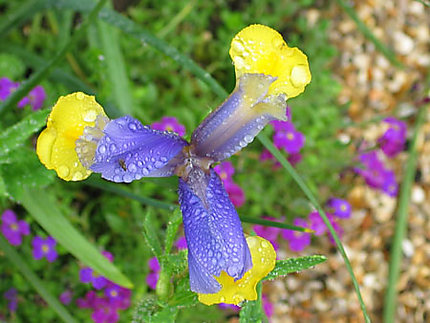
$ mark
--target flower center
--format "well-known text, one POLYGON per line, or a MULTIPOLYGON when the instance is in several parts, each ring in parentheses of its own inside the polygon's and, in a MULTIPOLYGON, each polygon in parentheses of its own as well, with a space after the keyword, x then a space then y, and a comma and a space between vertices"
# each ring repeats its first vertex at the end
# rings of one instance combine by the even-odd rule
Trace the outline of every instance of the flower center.
POLYGON ((294 134, 292 132, 288 132, 286 135, 287 139, 292 140, 294 139, 294 134))
POLYGON ((49 251, 49 246, 45 244, 43 245, 42 246, 42 250, 45 254, 46 253, 49 251))
POLYGON ((346 205, 344 204, 343 203, 340 207, 341 211, 346 211, 347 209, 346 205))
POLYGON ((15 223, 14 223, 10 225, 10 229, 13 231, 18 231, 18 225, 15 223))

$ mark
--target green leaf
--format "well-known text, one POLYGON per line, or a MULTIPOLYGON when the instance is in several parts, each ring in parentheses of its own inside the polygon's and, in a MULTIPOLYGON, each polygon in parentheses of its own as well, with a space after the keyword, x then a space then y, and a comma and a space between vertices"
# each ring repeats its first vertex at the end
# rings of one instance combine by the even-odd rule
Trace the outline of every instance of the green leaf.
POLYGON ((107 66, 107 75, 110 82, 110 87, 114 101, 118 107, 122 114, 127 114, 132 115, 134 106, 132 98, 132 95, 124 61, 120 46, 118 34, 118 30, 114 28, 102 21, 98 21, 98 30, 102 45, 103 48, 104 60, 107 66))
POLYGON ((277 260, 275 267, 263 280, 272 280, 280 276, 284 276, 288 274, 298 272, 312 267, 318 264, 325 262, 328 259, 324 256, 320 255, 315 255, 311 256, 307 256, 295 258, 291 258, 284 260, 277 260))
POLYGON ((20 199, 22 204, 38 223, 66 249, 85 264, 103 276, 116 283, 127 288, 131 288, 134 286, 127 277, 122 274, 116 266, 107 259, 84 237, 71 224, 63 215, 58 207, 57 202, 54 197, 45 191, 23 188, 20 199))
POLYGON ((153 227, 151 217, 151 213, 148 211, 145 216, 142 223, 143 228, 142 232, 146 241, 154 255, 156 256, 158 260, 162 260, 162 250, 161 245, 156 233, 158 231, 153 227))
POLYGON ((48 170, 41 164, 33 150, 24 148, 22 149, 16 150, 9 154, 7 162, 0 165, 0 171, 4 179, 7 192, 11 197, 17 200, 20 200, 23 191, 23 187, 34 189, 42 187, 47 185, 53 181, 55 177, 53 172, 48 170))
POLYGON ((46 120, 48 115, 51 111, 46 109, 35 112, 29 115, 14 125, 1 132, 0 137, 0 159, 8 154, 12 151, 24 144, 29 137, 40 129, 46 124, 46 120))
POLYGON ((64 322, 76 322, 71 314, 67 310, 58 300, 55 296, 50 293, 45 287, 43 283, 39 278, 32 270, 22 257, 15 251, 3 237, 4 236, 0 235, 0 248, 4 253, 11 263, 13 263, 22 274, 35 289, 39 294, 58 315, 64 322))
POLYGON ((7 77, 15 81, 20 79, 24 73, 25 71, 25 66, 21 60, 15 56, 8 53, 1 53, 0 56, 0 75, 3 77, 7 77))
POLYGON ((168 225, 166 230, 165 249, 164 251, 165 255, 169 254, 173 245, 176 235, 177 231, 179 227, 182 222, 182 216, 181 212, 179 208, 177 208, 173 213, 173 217, 169 220, 168 225))
POLYGON ((135 323, 173 323, 178 313, 178 308, 169 306, 163 308, 158 305, 158 301, 156 297, 152 295, 148 295, 141 299, 135 309, 132 322, 135 323))
POLYGON ((239 315, 240 321, 242 323, 250 323, 252 322, 259 323, 263 321, 263 318, 266 318, 262 308, 262 286, 260 281, 257 286, 257 293, 258 297, 257 300, 253 301, 246 301, 242 307, 239 315))

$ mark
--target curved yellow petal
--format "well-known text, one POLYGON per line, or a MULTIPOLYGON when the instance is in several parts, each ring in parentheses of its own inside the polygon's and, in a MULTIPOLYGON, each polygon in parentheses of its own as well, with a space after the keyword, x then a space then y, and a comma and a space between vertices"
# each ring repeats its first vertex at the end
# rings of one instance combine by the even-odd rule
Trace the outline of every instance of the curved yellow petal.
POLYGON ((235 66, 237 80, 242 75, 246 73, 260 73, 277 77, 277 80, 270 86, 268 95, 286 94, 287 98, 295 97, 304 91, 305 86, 311 81, 311 75, 306 55, 297 48, 290 48, 285 42, 280 34, 272 28, 262 25, 255 24, 247 27, 243 29, 233 38, 229 52, 235 66))
POLYGON ((201 303, 208 305, 223 303, 233 304, 237 305, 244 300, 257 300, 256 284, 269 273, 275 267, 276 259, 276 253, 270 242, 258 236, 247 237, 246 240, 250 250, 253 266, 242 278, 236 281, 226 273, 222 271, 220 276, 215 278, 222 285, 222 289, 218 292, 213 294, 198 294, 198 298, 201 303))
POLYGON ((77 92, 68 95, 60 97, 50 113, 47 123, 47 128, 38 136, 36 151, 41 162, 49 169, 54 169, 59 177, 67 181, 78 181, 87 178, 92 172, 82 165, 75 150, 75 142, 82 134, 86 126, 93 127, 96 119, 98 115, 106 116, 104 110, 95 100, 94 96, 90 96, 81 92, 77 92))

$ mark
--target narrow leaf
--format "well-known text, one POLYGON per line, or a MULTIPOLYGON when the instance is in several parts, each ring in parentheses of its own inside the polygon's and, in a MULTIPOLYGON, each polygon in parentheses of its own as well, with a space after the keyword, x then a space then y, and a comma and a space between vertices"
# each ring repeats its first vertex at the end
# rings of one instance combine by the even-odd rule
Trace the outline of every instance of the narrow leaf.
POLYGON ((83 237, 61 213, 53 196, 47 193, 47 191, 33 190, 27 188, 23 188, 21 199, 22 204, 38 223, 66 249, 86 265, 90 267, 98 273, 104 276, 110 280, 118 284, 127 288, 131 288, 134 286, 127 277, 123 275, 115 265, 107 260, 94 246, 83 237))
POLYGON ((151 249, 151 250, 155 256, 160 262, 162 255, 162 250, 161 245, 156 233, 158 231, 153 227, 151 219, 151 215, 149 211, 148 211, 145 216, 142 223, 143 228, 142 232, 147 243, 151 249))
POLYGON ((284 260, 277 260, 275 268, 262 280, 271 280, 276 278, 280 276, 284 276, 288 274, 298 272, 312 267, 318 264, 325 262, 328 259, 324 256, 320 255, 315 255, 311 256, 307 256, 295 258, 291 258, 284 260))
POLYGON ((4 253, 11 263, 13 263, 16 267, 34 288, 38 293, 58 315, 64 322, 72 323, 77 322, 64 306, 59 302, 57 298, 50 293, 45 287, 43 283, 39 278, 32 270, 22 257, 15 251, 3 237, 4 236, 0 235, 0 248, 4 253))
POLYGON ((46 123, 46 119, 50 111, 46 109, 35 112, 29 115, 14 125, 8 128, 0 133, 0 158, 6 155, 11 151, 19 147, 33 134, 43 127, 46 123))
POLYGON ((262 284, 260 281, 257 286, 257 293, 258 297, 257 300, 253 301, 246 301, 242 308, 241 309, 239 318, 241 323, 246 323, 253 322, 258 323, 262 322, 264 317, 266 317, 263 311, 262 306, 262 284))
POLYGON ((165 255, 169 254, 173 245, 174 241, 175 240, 177 231, 179 227, 182 222, 182 216, 181 212, 179 208, 177 208, 173 213, 173 215, 169 221, 168 224, 166 231, 165 249, 164 251, 165 255))

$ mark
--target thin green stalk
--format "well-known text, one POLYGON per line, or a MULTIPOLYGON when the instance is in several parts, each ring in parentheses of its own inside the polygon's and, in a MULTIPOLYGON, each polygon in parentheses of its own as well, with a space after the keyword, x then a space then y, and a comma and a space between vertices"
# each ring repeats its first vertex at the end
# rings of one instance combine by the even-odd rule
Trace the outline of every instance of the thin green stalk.
POLYGON ((44 78, 49 74, 51 69, 63 59, 63 58, 81 36, 86 29, 92 22, 96 20, 96 16, 102 8, 106 1, 107 0, 100 0, 92 9, 86 20, 82 24, 76 31, 69 41, 63 47, 48 63, 39 70, 32 75, 29 79, 23 82, 19 88, 15 91, 4 101, 0 105, 0 117, 9 109, 11 109, 34 87, 44 78))
POLYGON ((393 64, 398 67, 402 68, 403 64, 397 60, 394 52, 383 44, 372 32, 366 25, 363 21, 361 21, 353 7, 344 0, 336 0, 337 2, 349 16, 356 24, 358 28, 365 37, 372 42, 379 51, 393 64))
POLYGON ((293 225, 288 224, 280 222, 277 222, 259 218, 256 218, 244 216, 240 216, 241 221, 244 222, 266 226, 275 227, 279 228, 292 230, 302 232, 306 232, 313 233, 314 231, 310 229, 293 225))
POLYGON ((64 322, 77 323, 73 317, 62 304, 58 301, 56 297, 51 294, 45 287, 43 283, 39 278, 32 270, 22 257, 15 251, 3 237, 4 236, 0 235, 0 248, 6 256, 16 267, 34 288, 38 293, 58 315, 64 322))
POLYGON ((345 263, 347 269, 350 275, 358 298, 365 321, 370 322, 360 290, 359 285, 356 279, 351 265, 340 240, 336 232, 322 208, 311 191, 300 176, 287 160, 266 136, 261 132, 258 137, 257 137, 260 141, 281 164, 284 168, 291 176, 293 178, 312 204, 317 210, 319 213, 330 232, 341 255, 345 263))
POLYGON ((417 140, 419 132, 425 120, 426 113, 429 106, 423 106, 420 110, 417 118, 413 136, 408 152, 409 156, 406 165, 405 174, 401 185, 398 204, 396 226, 391 249, 390 258, 389 273, 387 285, 387 290, 385 294, 385 303, 383 317, 385 323, 394 322, 396 308, 397 292, 397 285, 400 273, 400 269, 402 258, 402 242, 406 234, 408 219, 408 210, 411 193, 411 189, 416 172, 418 156, 417 149, 417 140))
POLYGON ((196 0, 190 0, 179 12, 179 13, 174 16, 166 26, 157 33, 157 37, 159 38, 163 38, 180 24, 191 11, 195 5, 196 0))

